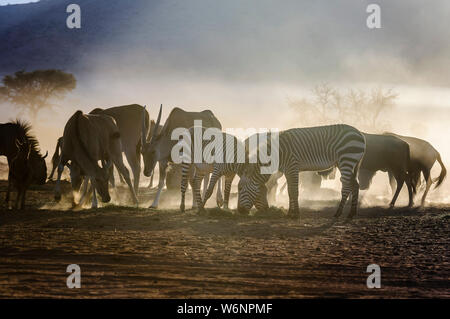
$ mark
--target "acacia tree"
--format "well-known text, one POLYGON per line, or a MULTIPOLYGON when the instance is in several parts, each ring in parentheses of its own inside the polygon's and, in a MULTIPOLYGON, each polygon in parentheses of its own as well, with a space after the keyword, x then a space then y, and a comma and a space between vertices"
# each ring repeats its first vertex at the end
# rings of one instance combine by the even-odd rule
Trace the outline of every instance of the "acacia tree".
POLYGON ((3 79, 0 88, 0 100, 2 99, 13 104, 19 108, 21 112, 26 112, 34 123, 41 109, 50 108, 55 105, 51 102, 55 99, 63 99, 67 93, 73 90, 76 86, 76 80, 74 75, 58 70, 51 69, 49 70, 38 70, 30 72, 19 71, 11 75, 6 75, 3 79))
POLYGON ((376 88, 367 91, 351 89, 344 93, 326 84, 322 84, 315 87, 312 91, 311 97, 307 98, 304 97, 298 100, 288 100, 289 105, 298 115, 296 123, 303 126, 324 125, 329 124, 344 123, 352 125, 362 130, 370 132, 378 133, 388 129, 389 121, 381 116, 395 106, 395 100, 398 95, 390 89, 376 88))

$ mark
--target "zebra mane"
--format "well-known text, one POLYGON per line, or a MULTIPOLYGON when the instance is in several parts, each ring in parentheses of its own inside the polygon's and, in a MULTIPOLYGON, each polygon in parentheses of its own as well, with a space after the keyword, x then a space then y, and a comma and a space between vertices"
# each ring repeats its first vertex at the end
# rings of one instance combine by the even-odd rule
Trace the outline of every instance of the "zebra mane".
POLYGON ((39 145, 37 138, 31 133, 32 127, 30 123, 26 121, 20 119, 16 119, 16 120, 10 122, 14 125, 15 125, 19 132, 19 136, 23 137, 31 146, 31 152, 41 156, 39 145))

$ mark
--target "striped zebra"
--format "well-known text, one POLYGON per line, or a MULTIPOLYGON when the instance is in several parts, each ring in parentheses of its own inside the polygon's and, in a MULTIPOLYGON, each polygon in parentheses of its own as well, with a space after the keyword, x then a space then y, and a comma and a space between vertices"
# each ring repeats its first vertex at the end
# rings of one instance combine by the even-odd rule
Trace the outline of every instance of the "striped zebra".
MULTIPOLYGON (((272 145, 268 142, 270 148, 278 146, 279 156, 279 171, 285 175, 287 180, 289 200, 289 207, 288 216, 293 217, 299 216, 298 193, 299 171, 323 171, 336 165, 340 171, 342 187, 341 191, 342 197, 338 208, 335 217, 339 217, 350 193, 352 193, 352 204, 349 219, 356 214, 358 201, 359 185, 356 178, 360 164, 365 152, 365 137, 356 129, 348 125, 341 124, 337 125, 290 129, 279 133, 278 145, 272 145)), ((242 212, 248 212, 254 204, 257 209, 267 208, 266 190, 265 183, 269 180, 270 174, 260 174, 261 163, 247 165, 247 166, 238 186, 238 210, 242 212)))
MULTIPOLYGON (((214 149, 213 155, 220 153, 223 159, 218 161, 213 158, 206 159, 202 158, 202 163, 194 162, 194 151, 196 141, 202 143, 202 150, 207 150, 211 142, 210 140, 204 140, 198 141, 194 137, 194 127, 189 129, 190 154, 192 154, 189 159, 185 158, 182 163, 181 198, 180 209, 183 213, 185 210, 185 194, 187 187, 189 177, 189 173, 194 167, 194 173, 191 184, 193 191, 194 200, 198 209, 203 210, 205 203, 211 196, 216 184, 222 176, 225 176, 224 208, 227 209, 228 207, 231 185, 235 175, 240 173, 243 169, 245 165, 245 151, 244 144, 233 135, 219 131, 216 133, 222 135, 222 142, 218 148, 214 149), (202 200, 200 192, 200 185, 203 178, 211 172, 209 184, 205 183, 208 187, 205 192, 202 200)), ((201 128, 203 136, 205 132, 206 128, 201 128)), ((212 127, 208 130, 214 130, 212 127)), ((221 183, 219 181, 219 188, 221 183)))

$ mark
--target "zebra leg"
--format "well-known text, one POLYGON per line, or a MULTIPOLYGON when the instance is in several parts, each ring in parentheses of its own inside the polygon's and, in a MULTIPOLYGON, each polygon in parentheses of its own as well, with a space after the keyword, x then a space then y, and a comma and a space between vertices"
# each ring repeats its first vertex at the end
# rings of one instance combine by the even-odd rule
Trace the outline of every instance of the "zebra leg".
POLYGON ((196 170, 196 174, 194 175, 193 182, 193 192, 196 202, 196 204, 198 211, 203 211, 204 209, 201 196, 200 187, 202 180, 205 177, 201 174, 203 173, 199 170, 196 170))
POLYGON ((342 213, 346 202, 349 195, 352 191, 352 189, 351 185, 345 184, 342 185, 341 194, 341 200, 337 210, 334 216, 336 218, 338 218, 342 213))
POLYGON ((206 204, 207 200, 211 197, 214 190, 215 185, 220 177, 220 174, 218 170, 214 169, 211 175, 210 182, 209 180, 209 185, 207 185, 206 191, 204 194, 203 202, 203 206, 206 204))
POLYGON ((299 178, 299 172, 297 170, 289 172, 287 175, 286 173, 287 184, 289 199, 289 204, 288 217, 294 218, 299 216, 299 206, 298 202, 299 190, 298 184, 299 178))
POLYGON ((196 172, 196 166, 192 164, 189 170, 189 183, 191 187, 192 195, 192 208, 195 209, 197 208, 197 202, 196 195, 194 191, 195 187, 194 179, 196 172))
POLYGON ((226 209, 228 209, 229 205, 229 200, 232 183, 234 178, 236 174, 234 173, 230 174, 225 176, 225 180, 224 199, 224 204, 223 208, 226 209))
POLYGON ((224 200, 222 194, 222 179, 220 176, 217 185, 217 190, 216 199, 217 207, 219 207, 219 208, 223 206, 224 200))
POLYGON ((358 206, 359 188, 359 182, 358 184, 356 177, 356 173, 352 181, 353 182, 352 197, 350 214, 348 215, 347 220, 349 220, 353 218, 356 215, 358 206))
POLYGON ((205 198, 206 193, 210 179, 210 174, 208 173, 204 175, 203 180, 203 191, 202 198, 205 198))
POLYGON ((181 189, 181 195, 180 210, 183 214, 185 211, 185 195, 187 187, 189 176, 189 170, 191 165, 189 164, 183 163, 182 166, 182 170, 181 189))

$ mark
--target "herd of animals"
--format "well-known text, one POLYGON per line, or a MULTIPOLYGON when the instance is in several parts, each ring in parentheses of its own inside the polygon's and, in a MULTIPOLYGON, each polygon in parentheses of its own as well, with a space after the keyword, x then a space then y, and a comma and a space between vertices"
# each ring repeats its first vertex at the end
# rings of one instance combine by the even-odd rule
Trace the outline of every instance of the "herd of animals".
MULTIPOLYGON (((217 187, 217 205, 228 209, 231 186, 236 174, 240 179, 238 185, 238 212, 247 213, 254 205, 258 210, 269 208, 268 200, 276 191, 277 179, 285 175, 289 199, 288 217, 296 217, 299 213, 299 173, 305 171, 320 177, 332 174, 338 169, 341 176, 341 199, 335 217, 339 217, 348 198, 351 197, 350 219, 357 211, 359 190, 367 190, 376 171, 388 172, 390 183, 394 194, 389 206, 394 206, 402 187, 406 185, 409 196, 408 207, 412 205, 423 175, 425 182, 425 190, 421 200, 422 206, 432 184, 441 185, 446 175, 446 170, 439 153, 430 143, 419 138, 396 135, 392 133, 376 134, 363 133, 351 126, 342 124, 304 128, 288 129, 279 133, 278 145, 271 145, 271 139, 267 137, 269 148, 278 147, 279 157, 278 172, 271 175, 261 173, 262 162, 248 162, 250 152, 259 152, 260 143, 255 149, 249 149, 249 144, 223 131, 223 151, 229 150, 227 142, 245 149, 245 159, 240 158, 239 147, 231 147, 234 151, 226 156, 233 159, 224 163, 209 162, 195 163, 186 161, 180 164, 173 164, 171 150, 179 142, 171 138, 173 130, 177 128, 186 128, 193 135, 194 120, 201 120, 203 129, 212 128, 222 131, 221 123, 210 110, 191 112, 176 108, 172 109, 164 125, 160 125, 162 112, 161 105, 156 122, 151 120, 146 108, 136 104, 103 109, 97 108, 87 114, 77 111, 70 117, 65 126, 63 136, 58 139, 52 162, 53 167, 49 179, 57 172, 55 187, 55 201, 61 200, 61 177, 65 167, 69 168, 71 185, 74 194, 81 193, 78 203, 73 199, 73 206, 80 206, 91 195, 93 208, 97 207, 97 193, 103 203, 111 201, 110 190, 115 188, 114 166, 118 172, 120 178, 128 187, 132 201, 137 206, 141 169, 141 156, 144 164, 143 174, 151 179, 149 187, 153 185, 153 173, 157 163, 159 167, 159 180, 156 195, 151 206, 157 209, 164 185, 181 190, 180 210, 185 211, 185 194, 189 183, 193 191, 193 207, 201 211, 217 187), (441 167, 440 175, 435 179, 431 178, 430 171, 437 160, 441 167), (125 154, 132 176, 122 160, 125 154), (224 181, 224 195, 222 196, 222 176, 224 181), (201 194, 202 180, 204 188, 201 194)), ((6 202, 9 207, 10 193, 14 187, 17 191, 14 209, 24 209, 26 190, 32 184, 44 184, 47 180, 46 155, 40 153, 37 140, 30 134, 30 126, 22 121, 0 124, 0 154, 7 157, 9 169, 6 202)))

